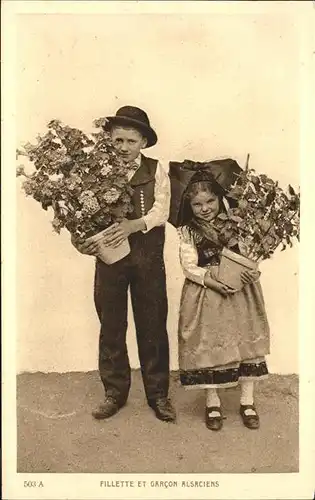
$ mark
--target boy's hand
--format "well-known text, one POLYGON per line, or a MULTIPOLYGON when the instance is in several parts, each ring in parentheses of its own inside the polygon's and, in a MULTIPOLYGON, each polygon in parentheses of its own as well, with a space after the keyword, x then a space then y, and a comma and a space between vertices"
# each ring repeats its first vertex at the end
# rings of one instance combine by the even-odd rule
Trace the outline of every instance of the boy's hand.
POLYGON ((116 247, 120 245, 123 241, 127 239, 129 235, 133 232, 132 221, 126 220, 128 219, 123 219, 123 221, 119 223, 115 223, 104 231, 102 240, 104 245, 107 246, 116 247))
POLYGON ((142 219, 132 220, 124 219, 119 223, 115 223, 109 228, 103 231, 103 236, 102 241, 105 246, 118 247, 123 241, 127 239, 129 235, 138 231, 147 229, 143 220, 142 219))
POLYGON ((91 255, 95 256, 98 252, 98 246, 99 242, 82 242, 82 240, 74 235, 71 236, 71 241, 75 248, 81 253, 85 255, 91 255))
POLYGON ((219 282, 212 278, 209 272, 207 272, 204 279, 204 283, 206 287, 210 288, 215 291, 226 297, 227 296, 235 293, 237 291, 219 282))
POLYGON ((241 273, 241 280, 244 285, 248 284, 252 284, 253 282, 258 281, 261 273, 259 271, 253 270, 248 270, 241 273))

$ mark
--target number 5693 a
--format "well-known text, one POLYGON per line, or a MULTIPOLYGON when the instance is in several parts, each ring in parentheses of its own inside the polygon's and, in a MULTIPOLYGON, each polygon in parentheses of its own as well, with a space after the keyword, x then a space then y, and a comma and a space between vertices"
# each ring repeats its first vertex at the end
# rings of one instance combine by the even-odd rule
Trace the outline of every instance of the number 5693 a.
POLYGON ((25 489, 27 487, 33 488, 32 487, 34 488, 43 487, 44 485, 42 481, 26 481, 25 479, 24 484, 25 489))

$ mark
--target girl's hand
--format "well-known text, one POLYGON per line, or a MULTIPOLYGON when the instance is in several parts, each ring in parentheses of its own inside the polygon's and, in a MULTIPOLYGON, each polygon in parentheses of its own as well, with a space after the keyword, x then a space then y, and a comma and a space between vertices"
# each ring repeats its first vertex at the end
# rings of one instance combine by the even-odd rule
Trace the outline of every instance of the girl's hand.
POLYGON ((236 290, 231 288, 224 284, 219 282, 212 278, 209 272, 207 272, 204 279, 204 283, 206 287, 210 288, 215 291, 226 297, 229 295, 233 294, 237 291, 236 290))
POLYGON ((259 278, 261 274, 259 271, 253 270, 248 270, 241 273, 241 280, 244 285, 249 284, 251 284, 259 280, 259 278))

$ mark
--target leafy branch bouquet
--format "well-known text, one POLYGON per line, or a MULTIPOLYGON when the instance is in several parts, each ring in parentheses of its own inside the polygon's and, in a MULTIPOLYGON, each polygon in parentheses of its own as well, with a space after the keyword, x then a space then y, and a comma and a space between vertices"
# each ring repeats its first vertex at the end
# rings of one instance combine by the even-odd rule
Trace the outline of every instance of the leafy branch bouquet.
POLYGON ((277 182, 263 174, 257 175, 254 169, 249 169, 247 164, 246 169, 239 173, 236 180, 224 195, 235 202, 236 207, 227 209, 224 213, 219 214, 211 223, 211 228, 214 240, 224 247, 222 254, 221 267, 219 271, 219 277, 227 284, 229 273, 233 281, 231 270, 231 262, 227 263, 225 258, 237 264, 254 269, 258 269, 258 262, 270 258, 280 244, 284 251, 288 246, 292 247, 294 237, 299 241, 300 225, 300 195, 289 185, 287 190, 282 189, 277 182), (238 245, 240 255, 234 254, 230 249, 238 245))
MULTIPOLYGON (((115 151, 109 134, 102 129, 105 120, 101 118, 94 121, 94 126, 101 130, 88 136, 78 129, 63 124, 58 120, 51 120, 48 125, 48 132, 43 135, 39 135, 35 145, 28 143, 21 149, 17 149, 17 159, 24 156, 34 169, 30 174, 25 171, 25 165, 20 165, 17 169, 17 176, 25 176, 22 186, 25 193, 41 204, 44 211, 51 207, 54 215, 52 223, 54 229, 58 234, 64 227, 80 241, 90 238, 99 238, 103 231, 115 222, 121 220, 133 210, 131 199, 132 191, 128 183, 128 168, 115 151)), ((112 259, 104 254, 99 256, 106 262, 112 259)), ((127 240, 123 250, 125 254, 129 253, 127 240)), ((119 254, 116 247, 114 251, 117 258, 119 254)))

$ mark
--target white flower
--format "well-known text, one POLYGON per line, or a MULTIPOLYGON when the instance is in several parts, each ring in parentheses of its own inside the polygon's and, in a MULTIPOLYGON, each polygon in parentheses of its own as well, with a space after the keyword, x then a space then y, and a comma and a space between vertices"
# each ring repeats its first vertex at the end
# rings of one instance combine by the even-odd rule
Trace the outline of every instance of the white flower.
POLYGON ((16 173, 17 176, 21 176, 24 175, 25 177, 25 173, 24 166, 22 165, 18 167, 16 173))
POLYGON ((75 184, 81 184, 82 182, 82 181, 79 175, 77 174, 71 174, 70 177, 71 184, 73 182, 75 184))
POLYGON ((66 205, 65 201, 61 200, 58 203, 61 214, 63 214, 65 216, 68 214, 69 210, 69 209, 66 205))
POLYGON ((79 201, 82 203, 84 203, 84 201, 90 198, 93 198, 94 196, 94 195, 93 191, 89 190, 87 190, 82 192, 79 198, 79 201))
POLYGON ((54 181, 56 181, 63 178, 63 174, 52 174, 48 176, 49 178, 49 180, 54 181))
POLYGON ((61 140, 58 135, 53 134, 55 135, 55 136, 53 140, 54 143, 61 145, 63 144, 61 140))
POLYGON ((113 203, 117 201, 120 195, 119 191, 115 188, 110 188, 104 195, 104 200, 108 203, 113 203))
POLYGON ((52 222, 52 225, 55 231, 59 234, 61 229, 63 226, 61 220, 56 217, 55 217, 52 222))
POLYGON ((92 215, 99 211, 100 210, 100 206, 96 198, 89 198, 84 201, 82 211, 83 211, 88 214, 92 215))
POLYGON ((112 170, 112 165, 105 165, 101 170, 100 172, 103 176, 107 176, 112 170))
POLYGON ((82 211, 76 211, 75 214, 76 218, 78 218, 78 219, 82 218, 82 211))

